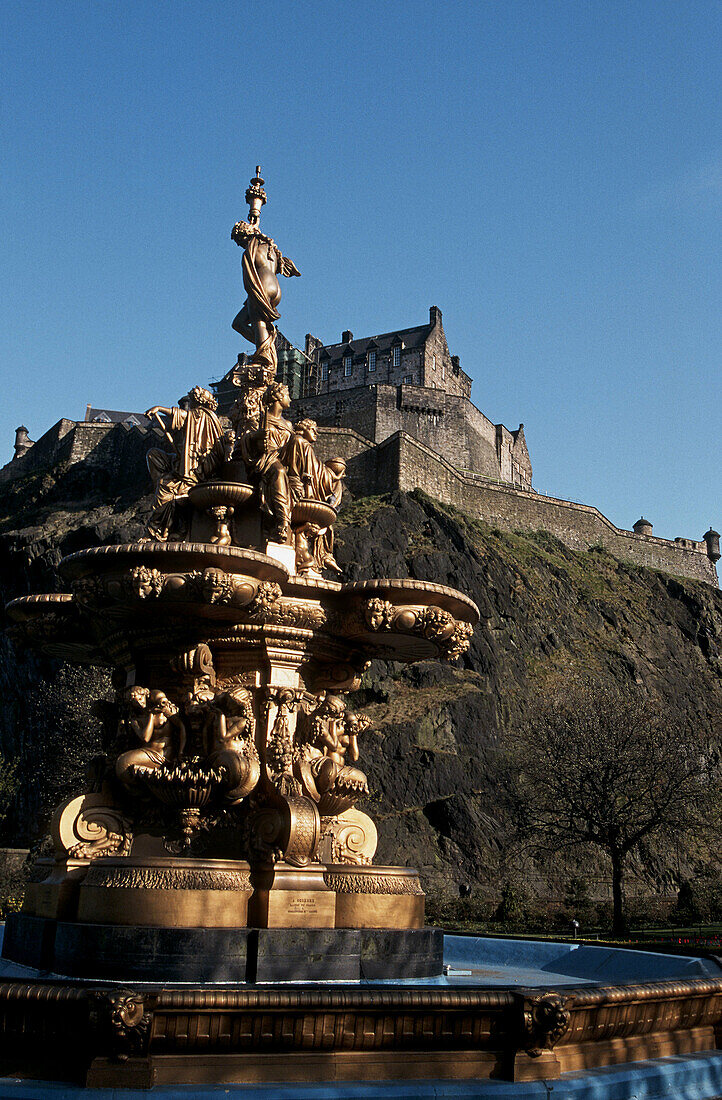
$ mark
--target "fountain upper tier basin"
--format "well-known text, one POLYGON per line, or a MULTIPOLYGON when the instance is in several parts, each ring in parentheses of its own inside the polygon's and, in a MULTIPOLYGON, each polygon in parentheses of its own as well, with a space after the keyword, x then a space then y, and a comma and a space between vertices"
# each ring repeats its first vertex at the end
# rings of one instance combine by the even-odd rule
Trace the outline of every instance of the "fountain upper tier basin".
POLYGON ((135 543, 95 547, 71 554, 63 558, 58 567, 60 576, 71 582, 79 578, 115 572, 123 569, 144 566, 165 572, 201 570, 212 567, 236 574, 253 576, 263 580, 278 581, 288 578, 289 572, 285 565, 274 558, 252 549, 217 545, 211 543, 142 541, 135 543))
POLYGON ((170 642, 176 632, 187 646, 190 634, 213 645, 213 631, 236 632, 238 644, 256 644, 261 632, 265 640, 292 632, 301 646, 319 646, 324 638, 339 650, 334 659, 352 653, 406 662, 441 657, 452 659, 465 651, 479 614, 475 603, 462 593, 443 585, 411 579, 385 579, 348 583, 290 574, 283 562, 255 550, 204 543, 147 542, 97 547, 72 554, 60 561, 59 575, 71 591, 16 599, 8 605, 9 615, 33 644, 48 654, 86 663, 114 664, 104 650, 103 639, 129 633, 136 635, 151 623, 162 625, 170 642))

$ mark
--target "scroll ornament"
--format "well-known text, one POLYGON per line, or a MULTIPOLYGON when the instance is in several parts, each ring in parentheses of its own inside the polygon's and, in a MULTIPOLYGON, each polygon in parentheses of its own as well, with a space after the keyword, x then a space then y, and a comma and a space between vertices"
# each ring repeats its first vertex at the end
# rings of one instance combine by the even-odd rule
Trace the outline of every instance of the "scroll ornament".
POLYGON ((473 632, 473 627, 471 623, 456 620, 449 612, 442 608, 404 605, 398 606, 375 596, 366 602, 363 613, 366 626, 375 632, 387 631, 405 634, 416 634, 436 643, 445 659, 452 660, 460 656, 468 650, 473 632))
POLYGON ((51 835, 58 859, 71 858, 91 861, 99 856, 125 856, 130 850, 132 836, 130 823, 119 808, 110 804, 108 797, 102 794, 83 794, 69 799, 56 810, 51 823, 51 835))

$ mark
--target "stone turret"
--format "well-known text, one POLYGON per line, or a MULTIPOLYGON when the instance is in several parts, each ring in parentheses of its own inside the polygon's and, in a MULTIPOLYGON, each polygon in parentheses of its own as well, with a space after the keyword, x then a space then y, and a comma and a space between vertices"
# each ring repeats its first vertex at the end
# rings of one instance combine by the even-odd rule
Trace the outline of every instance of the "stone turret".
POLYGON ((641 517, 633 526, 633 530, 636 535, 640 535, 651 536, 653 532, 653 524, 644 517, 641 517))
POLYGON ((29 439, 27 427, 21 425, 15 429, 16 435, 14 446, 14 459, 21 458, 34 445, 34 441, 29 439))
POLYGON ((717 562, 720 558, 720 534, 711 528, 704 534, 703 538, 707 546, 707 553, 712 562, 717 562))

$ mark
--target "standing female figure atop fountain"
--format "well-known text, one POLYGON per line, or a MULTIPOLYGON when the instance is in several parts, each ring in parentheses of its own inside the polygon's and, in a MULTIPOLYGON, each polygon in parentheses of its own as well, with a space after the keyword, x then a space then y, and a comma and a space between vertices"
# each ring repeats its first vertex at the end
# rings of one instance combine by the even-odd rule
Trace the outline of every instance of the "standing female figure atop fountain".
POLYGON ((246 193, 246 200, 249 205, 249 221, 235 223, 230 236, 244 251, 242 259, 243 282, 248 298, 232 323, 232 327, 257 348, 252 360, 267 370, 266 381, 274 381, 277 367, 277 355, 275 345, 276 329, 274 323, 280 315, 276 308, 281 298, 281 291, 277 276, 281 274, 288 277, 301 275, 291 260, 284 256, 271 238, 262 233, 259 228, 260 210, 267 200, 259 165, 246 193))

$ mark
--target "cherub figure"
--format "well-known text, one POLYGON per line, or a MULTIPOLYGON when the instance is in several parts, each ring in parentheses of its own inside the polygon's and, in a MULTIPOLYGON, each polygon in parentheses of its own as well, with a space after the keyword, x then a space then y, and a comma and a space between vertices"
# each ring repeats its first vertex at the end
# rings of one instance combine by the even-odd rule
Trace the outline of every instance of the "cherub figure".
POLYGON ((207 731, 210 714, 210 709, 215 697, 215 692, 207 681, 199 682, 192 691, 188 691, 183 698, 182 703, 184 720, 190 734, 194 751, 201 749, 205 754, 208 750, 207 739, 207 731))
POLYGON ((337 751, 344 759, 347 751, 351 760, 355 761, 359 760, 358 735, 371 726, 371 721, 367 716, 347 712, 345 716, 344 729, 338 736, 339 747, 337 751))
POLYGON ((143 774, 161 767, 183 756, 186 742, 186 730, 177 708, 162 691, 152 690, 136 685, 127 689, 124 700, 127 710, 126 725, 139 739, 141 746, 121 754, 116 761, 115 769, 117 778, 128 788, 133 788, 136 782, 143 774))
POLYGON ((233 805, 240 803, 255 787, 260 777, 260 763, 255 741, 255 721, 252 695, 246 687, 236 687, 216 694, 209 708, 205 731, 210 750, 209 761, 213 768, 224 774, 227 787, 225 794, 226 801, 233 805))
POLYGON ((297 759, 297 770, 308 792, 318 803, 321 816, 337 815, 354 804, 358 799, 368 793, 367 779, 363 771, 345 763, 347 753, 354 762, 359 759, 358 734, 370 724, 367 718, 347 715, 344 699, 335 695, 327 695, 312 714, 297 759))

